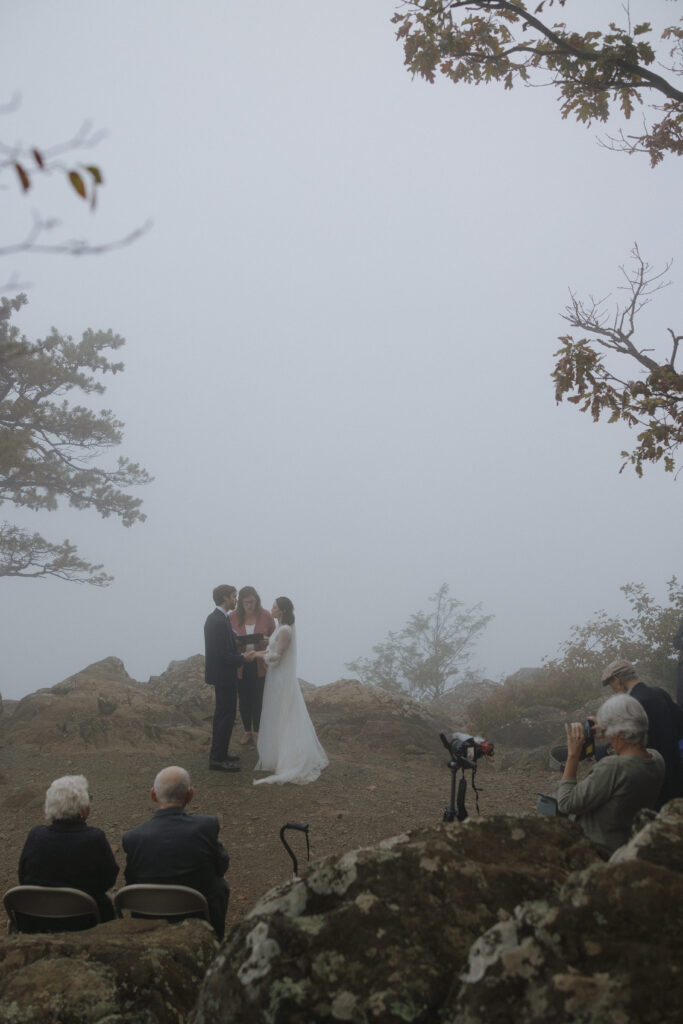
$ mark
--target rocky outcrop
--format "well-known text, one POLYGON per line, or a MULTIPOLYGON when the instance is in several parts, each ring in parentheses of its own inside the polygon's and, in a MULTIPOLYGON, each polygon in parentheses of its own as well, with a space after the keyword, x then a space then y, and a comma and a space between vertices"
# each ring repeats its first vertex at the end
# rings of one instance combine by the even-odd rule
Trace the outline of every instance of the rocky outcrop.
POLYGON ((683 925, 679 911, 683 895, 683 799, 669 804, 607 862, 583 839, 577 825, 563 819, 508 817, 450 825, 388 840, 376 847, 315 863, 308 876, 269 892, 222 947, 202 986, 191 1024, 207 1024, 217 1019, 280 1021, 296 1024, 313 1021, 437 1021, 452 1024, 571 1024, 646 1022, 672 1024, 680 1019, 683 925))
POLYGON ((306 703, 323 746, 329 743, 343 756, 352 754, 359 758, 372 757, 374 744, 377 739, 383 748, 393 748, 397 756, 426 753, 438 748, 439 720, 434 717, 428 708, 403 695, 366 685, 355 679, 343 679, 327 685, 318 687, 305 694, 306 703))
POLYGON ((0 938, 0 1019, 8 1024, 120 1024, 183 1024, 195 1002, 202 978, 218 947, 212 930, 206 923, 193 920, 174 925, 163 922, 126 919, 110 922, 84 932, 58 935, 16 935, 0 938))
MULTIPOLYGON (((92 665, 48 689, 42 689, 20 700, 11 715, 0 716, 0 735, 7 745, 42 752, 97 750, 158 750, 166 756, 208 749, 214 705, 214 690, 204 683, 204 656, 196 655, 182 661, 171 662, 165 672, 143 684, 129 677, 121 660, 111 657, 92 665)), ((341 680, 321 688, 302 683, 306 702, 323 745, 329 744, 339 755, 375 759, 378 748, 395 752, 396 756, 426 753, 438 748, 438 731, 444 719, 435 717, 430 709, 403 696, 367 686, 355 680, 341 680)))
POLYGON ((537 748, 542 745, 546 749, 551 745, 561 742, 564 734, 563 722, 567 720, 567 711, 548 705, 536 705, 525 709, 525 713, 514 721, 498 727, 494 733, 495 741, 502 746, 517 748, 537 748))
POLYGON ((452 1024, 507 1024, 515 1021, 544 1022, 656 1022, 660 1024, 679 1022, 683 971, 680 954, 683 943, 683 924, 680 913, 683 895, 683 799, 668 804, 657 818, 603 864, 597 864, 569 878, 557 896, 537 905, 525 903, 516 908, 511 918, 494 926, 473 944, 463 982, 444 1019, 452 1024))
POLYGON ((212 1024, 216 1020, 256 1020, 302 1024, 312 1021, 435 1021, 476 937, 522 900, 539 900, 555 894, 570 872, 599 861, 597 852, 569 820, 503 817, 451 825, 393 838, 372 849, 364 849, 315 863, 307 876, 269 892, 223 946, 202 987, 192 1024, 212 1024))
POLYGON ((204 674, 205 660, 203 655, 196 655, 181 661, 172 661, 164 673, 158 676, 151 676, 145 687, 157 697, 169 702, 181 712, 190 724, 200 724, 211 721, 214 709, 214 689, 205 683, 204 674))
POLYGON ((541 667, 523 667, 505 678, 503 685, 510 686, 528 685, 542 680, 546 674, 546 670, 541 667))
POLYGON ((474 682, 463 682, 433 701, 429 704, 430 713, 443 721, 442 727, 451 731, 469 732, 476 731, 473 717, 470 708, 473 703, 486 700, 500 690, 500 685, 489 680, 483 680, 474 682))
POLYGON ((182 750, 200 749, 208 744, 208 730, 194 724, 185 711, 129 677, 120 659, 109 658, 88 667, 48 689, 42 689, 20 700, 11 716, 2 716, 2 739, 9 745, 41 752, 96 750, 158 750, 167 753, 182 750))

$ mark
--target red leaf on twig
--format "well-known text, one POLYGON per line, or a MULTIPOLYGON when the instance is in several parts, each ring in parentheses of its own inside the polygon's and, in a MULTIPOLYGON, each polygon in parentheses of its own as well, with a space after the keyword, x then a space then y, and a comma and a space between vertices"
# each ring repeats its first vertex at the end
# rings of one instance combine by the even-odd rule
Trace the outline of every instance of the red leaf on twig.
POLYGON ((19 163, 15 163, 14 165, 21 183, 23 191, 25 192, 29 190, 31 186, 31 183, 28 175, 24 169, 19 163))

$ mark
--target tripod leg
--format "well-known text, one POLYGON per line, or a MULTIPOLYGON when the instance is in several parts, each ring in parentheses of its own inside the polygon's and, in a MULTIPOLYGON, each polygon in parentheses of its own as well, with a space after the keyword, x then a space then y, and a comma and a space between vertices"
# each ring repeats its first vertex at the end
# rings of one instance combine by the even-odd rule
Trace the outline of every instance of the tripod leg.
POLYGON ((459 821, 463 821, 468 817, 468 813, 465 807, 465 797, 467 784, 463 769, 463 774, 458 786, 457 807, 457 818, 459 821))

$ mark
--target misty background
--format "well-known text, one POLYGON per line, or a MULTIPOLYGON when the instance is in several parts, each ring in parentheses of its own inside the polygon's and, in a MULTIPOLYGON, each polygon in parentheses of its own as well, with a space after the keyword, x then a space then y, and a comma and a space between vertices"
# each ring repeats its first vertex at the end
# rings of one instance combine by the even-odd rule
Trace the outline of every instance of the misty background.
MULTIPOLYGON (((598 146, 598 132, 561 120, 553 92, 411 81, 390 21, 396 0, 309 0, 108 2, 27 0, 3 8, 1 102, 20 91, 21 107, 0 119, 0 139, 44 146, 70 138, 87 117, 108 136, 82 159, 100 165, 106 179, 94 214, 57 179, 21 198, 8 178, 0 195, 3 243, 22 237, 34 209, 62 219, 62 236, 108 242, 152 218, 154 227, 135 245, 98 257, 19 256, 1 261, 0 282, 18 272, 30 301, 12 320, 32 340, 55 328, 78 339, 89 326, 123 334, 125 372, 108 380, 103 403, 127 424, 120 453, 140 462, 156 479, 140 491, 148 521, 126 530, 118 521, 67 508, 39 515, 4 505, 0 517, 77 544, 81 558, 104 564, 116 581, 106 590, 59 581, 1 580, 2 696, 15 697, 54 683, 101 658, 115 654, 140 681, 203 649, 202 628, 215 584, 254 585, 267 608, 282 593, 296 604, 300 677, 321 685, 349 674, 344 665, 401 626, 446 581, 453 596, 496 616, 479 643, 475 666, 492 679, 538 663, 596 610, 623 611, 620 584, 641 580, 662 600, 667 578, 680 571, 681 482, 659 468, 619 473, 621 451, 635 440, 621 425, 596 424, 570 404, 556 406, 550 376, 569 286, 583 296, 615 293, 632 244, 658 268, 673 257, 673 284, 641 316, 644 337, 663 350, 668 326, 679 329, 683 256, 680 168, 671 157, 653 171, 646 156, 627 157, 598 146)), ((587 0, 563 11, 564 20, 580 27, 593 7, 587 0)), ((652 3, 632 3, 634 20, 652 16, 652 3)), ((622 4, 609 2, 601 15, 619 21, 622 4)))

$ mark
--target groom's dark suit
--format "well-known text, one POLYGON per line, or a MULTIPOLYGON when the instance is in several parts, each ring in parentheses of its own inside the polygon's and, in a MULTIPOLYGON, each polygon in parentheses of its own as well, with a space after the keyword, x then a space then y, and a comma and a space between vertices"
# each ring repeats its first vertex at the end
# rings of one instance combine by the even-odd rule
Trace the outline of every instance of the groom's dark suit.
POLYGON ((207 617, 204 628, 205 642, 205 682, 215 688, 215 710, 213 719, 212 740, 210 756, 210 762, 223 762, 228 754, 229 743, 235 718, 237 702, 237 668, 245 663, 244 657, 238 653, 233 631, 227 615, 218 607, 207 617))

